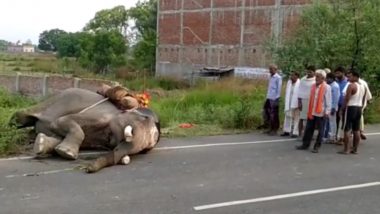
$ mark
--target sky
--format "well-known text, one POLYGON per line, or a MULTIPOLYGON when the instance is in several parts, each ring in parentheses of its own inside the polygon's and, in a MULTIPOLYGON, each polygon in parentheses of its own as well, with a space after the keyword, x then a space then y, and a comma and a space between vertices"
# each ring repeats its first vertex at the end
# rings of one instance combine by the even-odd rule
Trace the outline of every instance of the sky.
POLYGON ((103 9, 109 9, 119 5, 123 5, 127 8, 134 6, 138 0, 2 0, 0 10, 0 39, 16 43, 19 39, 22 42, 26 42, 26 40, 31 39, 34 44, 38 44, 38 40, 39 34, 46 30, 58 28, 68 32, 76 32, 81 30, 88 21, 94 17, 96 12, 103 9))

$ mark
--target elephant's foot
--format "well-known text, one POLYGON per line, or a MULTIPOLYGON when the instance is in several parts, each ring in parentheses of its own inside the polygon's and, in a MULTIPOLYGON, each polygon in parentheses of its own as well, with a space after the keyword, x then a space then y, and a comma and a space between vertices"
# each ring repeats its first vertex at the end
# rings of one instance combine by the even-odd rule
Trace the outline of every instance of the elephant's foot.
POLYGON ((34 143, 33 150, 36 155, 37 156, 41 156, 52 153, 53 152, 55 147, 59 144, 60 140, 52 137, 49 137, 42 133, 39 133, 36 138, 34 143))
POLYGON ((59 145, 55 147, 55 151, 62 157, 67 159, 74 160, 78 159, 79 154, 78 149, 71 148, 70 146, 59 144, 59 145))
POLYGON ((126 165, 128 165, 130 162, 130 157, 127 155, 125 156, 121 159, 121 164, 126 165))

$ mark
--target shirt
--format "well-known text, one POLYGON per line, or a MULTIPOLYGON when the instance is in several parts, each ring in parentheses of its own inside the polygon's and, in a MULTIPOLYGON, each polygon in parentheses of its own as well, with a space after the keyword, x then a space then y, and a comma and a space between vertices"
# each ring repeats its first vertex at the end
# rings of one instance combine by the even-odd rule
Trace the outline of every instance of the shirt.
MULTIPOLYGON (((367 104, 367 102, 373 98, 370 90, 366 81, 360 78, 359 77, 359 82, 358 82, 359 84, 364 86, 365 91, 366 95, 365 96, 365 100, 363 108, 366 108, 367 104)), ((342 94, 340 94, 344 97, 345 97, 348 86, 352 83, 348 83, 343 90, 342 94)))
MULTIPOLYGON (((319 91, 321 85, 317 86, 315 91, 315 95, 313 109, 313 116, 319 117, 323 117, 326 114, 330 114, 331 110, 331 88, 330 86, 326 84, 326 87, 325 92, 323 96, 323 101, 322 99, 323 104, 322 106, 323 108, 321 113, 319 115, 316 111, 317 103, 318 99, 319 91)), ((310 96, 312 96, 311 94, 310 96)))
POLYGON ((340 97, 340 89, 338 83, 334 81, 335 82, 333 82, 329 84, 331 88, 332 101, 331 108, 334 108, 336 110, 338 109, 338 105, 340 97))
POLYGON ((348 82, 347 78, 345 76, 342 80, 338 80, 336 81, 339 86, 340 92, 339 100, 338 104, 339 106, 343 105, 344 95, 344 90, 348 82))
POLYGON ((310 78, 306 78, 308 77, 306 76, 301 79, 298 94, 298 98, 305 99, 309 100, 308 99, 310 98, 311 88, 314 83, 315 85, 315 77, 310 78))
POLYGON ((280 98, 281 94, 282 81, 282 77, 278 74, 277 73, 270 77, 268 86, 267 99, 274 100, 280 98))

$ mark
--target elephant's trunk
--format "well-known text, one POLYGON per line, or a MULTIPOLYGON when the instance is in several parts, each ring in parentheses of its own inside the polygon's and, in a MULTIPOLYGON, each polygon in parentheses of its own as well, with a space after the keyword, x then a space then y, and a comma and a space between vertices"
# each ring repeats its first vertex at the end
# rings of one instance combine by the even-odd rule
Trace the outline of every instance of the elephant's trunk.
POLYGON ((98 171, 106 167, 112 166, 118 164, 121 160, 122 158, 128 154, 127 151, 123 150, 115 149, 115 150, 110 152, 104 156, 98 158, 86 168, 87 173, 93 173, 98 171))

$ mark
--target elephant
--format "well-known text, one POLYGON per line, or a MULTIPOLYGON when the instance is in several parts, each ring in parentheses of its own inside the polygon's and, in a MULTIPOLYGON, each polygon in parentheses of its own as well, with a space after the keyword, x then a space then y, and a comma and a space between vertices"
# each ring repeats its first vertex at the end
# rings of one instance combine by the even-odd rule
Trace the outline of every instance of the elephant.
POLYGON ((77 88, 68 88, 57 94, 34 106, 14 113, 9 121, 10 125, 20 128, 33 127, 36 134, 33 149, 36 156, 44 156, 48 154, 56 153, 64 158, 74 160, 78 158, 80 149, 99 148, 107 148, 113 150, 102 156, 101 156, 87 166, 86 169, 89 173, 98 171, 103 168, 117 164, 128 164, 130 160, 129 155, 149 152, 157 144, 160 138, 160 125, 158 116, 149 108, 141 107, 130 110, 123 110, 118 107, 108 99, 98 93, 83 89, 77 88))

